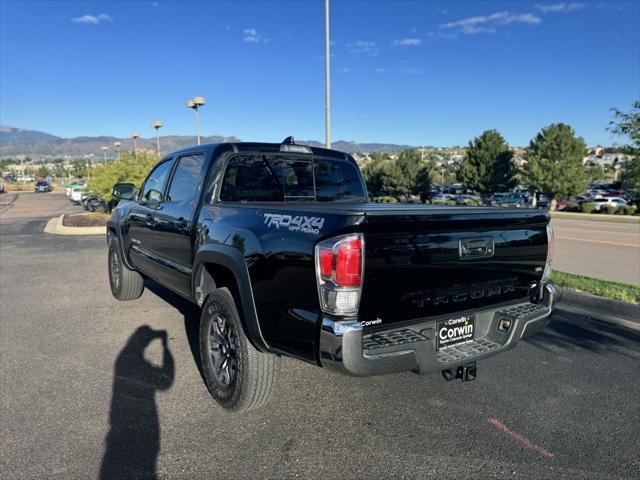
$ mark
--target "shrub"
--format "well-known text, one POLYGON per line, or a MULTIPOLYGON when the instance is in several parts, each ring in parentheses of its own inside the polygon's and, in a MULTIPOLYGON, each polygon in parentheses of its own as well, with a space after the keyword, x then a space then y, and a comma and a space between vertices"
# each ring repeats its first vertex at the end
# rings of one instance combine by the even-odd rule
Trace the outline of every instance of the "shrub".
POLYGON ((91 176, 88 187, 92 192, 96 192, 106 200, 111 200, 111 192, 114 184, 122 182, 133 183, 138 189, 158 159, 154 156, 142 152, 138 152, 138 159, 134 158, 133 154, 129 152, 121 152, 121 160, 99 165, 92 169, 91 176))
POLYGON ((600 208, 600 213, 602 214, 606 214, 610 215, 614 214, 617 208, 611 205, 602 205, 600 208))
POLYGON ((563 211, 568 212, 581 212, 582 210, 581 206, 577 204, 569 204, 568 206, 567 204, 563 210, 563 211))
POLYGON ((593 213, 595 209, 595 205, 594 204, 589 202, 586 202, 581 205, 581 209, 583 213, 593 213))
POLYGON ((622 214, 625 215, 635 215, 637 211, 637 206, 626 205, 625 206, 619 207, 618 210, 622 210, 622 214))
POLYGON ((436 201, 431 201, 431 204, 434 205, 456 205, 456 202, 452 200, 438 200, 436 201))
POLYGON ((379 196, 377 197, 372 197, 372 201, 376 203, 398 203, 397 199, 391 196, 379 196))

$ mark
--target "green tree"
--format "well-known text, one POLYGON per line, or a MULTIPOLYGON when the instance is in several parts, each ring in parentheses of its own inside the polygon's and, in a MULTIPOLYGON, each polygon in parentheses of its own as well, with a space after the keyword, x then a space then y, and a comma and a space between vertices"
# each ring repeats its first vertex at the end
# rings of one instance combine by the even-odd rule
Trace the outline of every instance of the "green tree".
POLYGON ((636 156, 626 165, 623 177, 624 184, 636 189, 636 196, 640 190, 640 156, 636 156))
POLYGON ((524 180, 532 191, 540 192, 551 197, 550 209, 554 211, 558 197, 571 197, 583 194, 587 188, 588 176, 583 164, 583 159, 587 152, 587 148, 583 139, 575 136, 575 131, 568 125, 560 123, 547 126, 531 140, 524 157, 527 162, 524 168, 524 180))
POLYGON ((387 154, 376 153, 371 155, 371 160, 363 166, 362 171, 369 193, 372 197, 381 196, 391 196, 413 194, 428 191, 429 185, 428 177, 429 169, 429 163, 422 163, 420 153, 413 150, 403 150, 395 161, 387 154))
POLYGON ((430 179, 431 173, 431 164, 425 164, 420 167, 416 177, 415 188, 415 193, 419 193, 422 201, 425 200, 430 190, 431 183, 430 179))
POLYGON ((121 161, 111 161, 105 164, 101 164, 92 169, 90 181, 88 185, 89 189, 101 195, 107 200, 111 199, 111 192, 114 184, 123 182, 135 184, 138 189, 157 161, 157 156, 139 152, 137 160, 131 152, 121 152, 121 161))
POLYGON ((386 163, 390 162, 390 159, 382 154, 371 154, 371 160, 362 167, 362 173, 370 196, 374 197, 383 195, 382 178, 382 172, 386 163))
POLYGON ((609 122, 609 130, 615 134, 628 136, 631 140, 636 153, 640 148, 640 100, 633 102, 632 109, 629 113, 625 113, 615 108, 611 109, 615 119, 609 122))
POLYGON ((500 133, 495 130, 487 130, 471 141, 459 171, 458 178, 466 187, 476 190, 484 194, 491 192, 508 190, 516 185, 516 169, 513 163, 513 153, 500 133))

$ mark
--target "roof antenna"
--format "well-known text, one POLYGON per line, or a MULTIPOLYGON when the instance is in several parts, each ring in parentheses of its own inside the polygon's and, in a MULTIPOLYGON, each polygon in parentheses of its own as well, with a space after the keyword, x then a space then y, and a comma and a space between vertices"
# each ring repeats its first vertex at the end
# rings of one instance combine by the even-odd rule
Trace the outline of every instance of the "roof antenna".
POLYGON ((284 145, 294 145, 295 143, 293 136, 289 136, 283 140, 282 143, 284 145))

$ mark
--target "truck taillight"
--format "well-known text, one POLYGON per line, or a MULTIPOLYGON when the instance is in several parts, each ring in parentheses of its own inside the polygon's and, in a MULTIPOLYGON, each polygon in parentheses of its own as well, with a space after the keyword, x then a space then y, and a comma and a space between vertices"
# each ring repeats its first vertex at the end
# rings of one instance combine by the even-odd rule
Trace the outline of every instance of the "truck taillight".
POLYGON ((364 242, 361 234, 352 234, 323 241, 318 244, 315 251, 318 288, 321 308, 324 312, 336 315, 352 315, 357 313, 359 305, 362 282, 364 259, 364 242))
POLYGON ((542 285, 546 283, 550 280, 552 269, 552 265, 554 249, 554 231, 552 226, 549 223, 547 226, 547 257, 541 281, 542 285))

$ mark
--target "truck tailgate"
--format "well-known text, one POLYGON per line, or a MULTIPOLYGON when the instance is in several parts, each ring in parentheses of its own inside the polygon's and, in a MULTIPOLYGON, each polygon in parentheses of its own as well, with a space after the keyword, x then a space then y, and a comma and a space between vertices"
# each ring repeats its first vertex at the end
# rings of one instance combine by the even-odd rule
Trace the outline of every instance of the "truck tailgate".
POLYGON ((362 226, 365 235, 365 262, 363 288, 359 316, 363 320, 374 320, 372 324, 384 327, 403 322, 476 309, 529 296, 532 288, 541 278, 547 255, 547 239, 546 226, 549 221, 548 213, 542 210, 482 208, 441 208, 437 209, 403 206, 396 208, 367 208, 366 220, 362 226))

